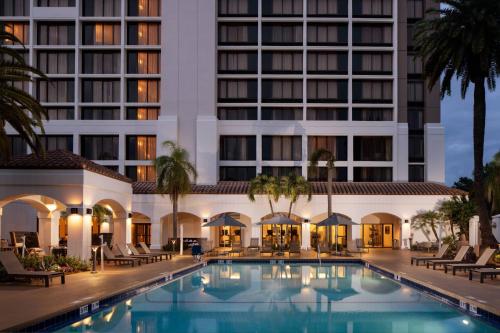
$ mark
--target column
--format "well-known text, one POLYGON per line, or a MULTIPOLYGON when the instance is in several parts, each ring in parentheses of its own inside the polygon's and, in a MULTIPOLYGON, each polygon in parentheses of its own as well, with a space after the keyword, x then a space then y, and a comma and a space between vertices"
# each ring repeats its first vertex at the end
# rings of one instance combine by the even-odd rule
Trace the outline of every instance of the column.
POLYGON ((302 241, 301 248, 305 250, 308 250, 310 247, 310 223, 303 223, 301 228, 302 230, 302 238, 301 236, 302 241))
POLYGON ((162 245, 162 226, 161 219, 156 217, 157 216, 152 216, 151 221, 151 249, 161 249, 162 245))
POLYGON ((87 260, 90 258, 91 250, 91 238, 92 214, 82 214, 84 209, 80 208, 76 208, 75 212, 71 212, 68 217, 68 255, 78 257, 83 260, 87 260))
POLYGON ((114 244, 118 244, 125 245, 126 243, 131 241, 131 218, 129 223, 127 218, 113 218, 113 238, 114 244))
POLYGON ((48 253, 51 246, 57 246, 59 242, 59 222, 60 212, 56 211, 50 213, 43 213, 39 212, 37 215, 39 224, 39 239, 41 248, 48 253))

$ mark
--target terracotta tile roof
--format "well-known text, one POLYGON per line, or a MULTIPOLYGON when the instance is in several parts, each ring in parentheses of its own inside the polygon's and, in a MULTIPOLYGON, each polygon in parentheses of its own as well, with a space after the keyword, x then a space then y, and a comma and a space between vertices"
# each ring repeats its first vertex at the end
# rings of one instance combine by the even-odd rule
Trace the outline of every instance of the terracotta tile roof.
POLYGON ((132 183, 132 180, 117 172, 95 163, 80 156, 65 150, 56 150, 46 152, 44 157, 40 157, 33 154, 26 155, 15 157, 7 161, 0 161, 0 169, 77 169, 81 169, 93 172, 98 174, 125 182, 132 183))
MULTIPOLYGON (((462 195, 467 193, 451 188, 441 184, 429 182, 414 183, 406 182, 389 182, 385 183, 363 182, 338 182, 333 184, 333 194, 336 195, 462 195)), ((247 194, 249 182, 220 182, 216 185, 193 185, 191 194, 247 194)), ((156 193, 156 186, 154 182, 135 182, 133 185, 133 194, 152 194, 156 193)), ((327 182, 312 182, 313 194, 327 194, 327 182)))

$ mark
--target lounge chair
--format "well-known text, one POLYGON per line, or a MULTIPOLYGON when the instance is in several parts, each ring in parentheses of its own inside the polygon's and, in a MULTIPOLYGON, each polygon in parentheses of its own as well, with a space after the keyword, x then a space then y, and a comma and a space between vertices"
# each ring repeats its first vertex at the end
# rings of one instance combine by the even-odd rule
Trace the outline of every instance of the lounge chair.
POLYGON ((145 253, 146 254, 153 254, 151 253, 157 254, 165 255, 166 259, 171 259, 175 252, 171 251, 161 252, 163 251, 158 251, 152 252, 148 246, 143 242, 140 242, 138 243, 145 253))
POLYGON ((6 251, 4 252, 0 252, 0 261, 7 273, 9 277, 14 278, 20 278, 25 279, 31 282, 32 279, 40 279, 44 280, 45 287, 49 287, 49 281, 56 277, 60 277, 61 281, 61 284, 65 284, 65 276, 63 272, 57 272, 35 271, 26 271, 14 253, 15 252, 10 251, 6 251))
POLYGON ((435 270, 437 265, 438 266, 449 264, 460 263, 464 260, 464 259, 466 255, 470 248, 470 246, 466 245, 468 246, 462 246, 457 253, 454 258, 454 259, 450 260, 446 259, 438 259, 428 260, 426 263, 428 269, 432 264, 433 270, 435 270))
POLYGON ((229 255, 236 254, 238 254, 240 257, 244 250, 241 245, 241 243, 235 243, 231 245, 233 246, 232 247, 230 251, 229 250, 229 255))
POLYGON ((491 257, 495 254, 496 250, 497 249, 495 249, 488 248, 484 250, 482 254, 475 263, 466 263, 446 264, 444 265, 445 269, 445 273, 447 273, 448 269, 449 268, 453 269, 452 270, 453 275, 456 275, 456 270, 462 270, 466 271, 471 269, 484 268, 488 267, 487 264, 491 257))
POLYGON ((486 276, 490 276, 492 280, 495 277, 500 274, 500 269, 494 268, 476 268, 474 269, 470 269, 469 272, 469 280, 472 280, 473 276, 473 273, 479 273, 480 279, 480 283, 484 283, 484 277, 486 276))
POLYGON ((259 252, 260 248, 259 243, 259 239, 257 238, 251 238, 250 240, 250 244, 247 248, 247 251, 252 251, 259 252))
POLYGON ((301 253, 300 244, 296 242, 292 242, 291 244, 290 242, 289 255, 295 254, 298 254, 300 257, 301 253))
POLYGON ((132 243, 128 243, 127 245, 128 249, 132 252, 132 255, 137 257, 142 256, 148 256, 153 260, 156 262, 162 260, 162 255, 160 254, 141 254, 138 250, 132 243))
POLYGON ((151 257, 147 254, 133 255, 134 254, 130 255, 129 254, 127 250, 124 246, 119 244, 115 244, 112 248, 116 248, 120 256, 126 258, 135 258, 146 261, 146 264, 148 264, 150 260, 153 261, 153 258, 151 257))
POLYGON ((271 254, 271 257, 274 253, 274 251, 271 243, 269 243, 265 242, 260 250, 260 255, 261 255, 265 253, 271 254))
POLYGON ((107 262, 112 262, 116 264, 130 264, 133 268, 136 262, 139 265, 141 265, 141 260, 137 258, 133 258, 129 257, 129 258, 120 257, 116 257, 115 255, 107 245, 104 245, 100 247, 102 247, 104 255, 104 261, 107 262))
POLYGON ((411 264, 412 266, 415 261, 415 265, 418 266, 420 262, 424 262, 424 263, 429 260, 443 259, 443 258, 447 251, 449 247, 449 244, 444 244, 439 250, 437 254, 434 256, 412 256, 411 259, 411 264))
POLYGON ((207 256, 216 255, 216 251, 214 251, 213 245, 213 241, 201 240, 202 253, 206 255, 207 256))

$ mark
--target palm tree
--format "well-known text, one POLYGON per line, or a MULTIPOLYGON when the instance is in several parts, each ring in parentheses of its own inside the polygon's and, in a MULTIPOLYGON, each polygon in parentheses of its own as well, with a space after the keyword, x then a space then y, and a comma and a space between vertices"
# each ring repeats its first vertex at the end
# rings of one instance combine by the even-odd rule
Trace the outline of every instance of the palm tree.
POLYGON ((98 219, 99 223, 102 223, 103 222, 105 218, 113 215, 112 211, 106 207, 98 204, 97 204, 92 207, 93 218, 94 217, 98 219))
POLYGON ((303 177, 295 174, 290 174, 289 176, 285 176, 280 179, 281 186, 283 195, 290 200, 288 214, 288 218, 291 218, 292 207, 297 201, 301 195, 306 195, 309 202, 312 198, 312 191, 310 183, 303 177))
POLYGON ((441 222, 442 216, 439 212, 430 210, 425 211, 420 211, 411 219, 414 227, 417 229, 427 230, 427 228, 430 228, 434 235, 437 241, 439 241, 438 233, 436 229, 441 222))
POLYGON ((172 220, 173 222, 173 238, 177 239, 177 228, 178 202, 179 198, 189 193, 191 189, 191 180, 195 180, 197 177, 197 172, 194 166, 189 161, 189 155, 187 151, 172 141, 163 141, 163 146, 169 150, 170 154, 157 157, 153 162, 153 164, 156 170, 157 180, 157 192, 163 195, 168 194, 172 202, 173 208, 172 220))
POLYGON ((500 213, 500 151, 494 155, 492 160, 485 167, 485 172, 486 198, 487 196, 488 209, 490 213, 489 215, 492 216, 500 213))
POLYGON ((276 177, 270 176, 263 174, 259 174, 254 178, 250 181, 248 193, 248 197, 250 201, 255 202, 255 195, 261 194, 266 195, 270 207, 271 215, 274 215, 274 211, 273 207, 272 202, 277 202, 282 193, 280 183, 276 177))
MULTIPOLYGON (((39 129, 41 133, 44 133, 43 121, 48 119, 47 111, 40 105, 38 101, 26 92, 16 87, 15 84, 33 81, 33 76, 38 76, 46 79, 46 76, 38 70, 26 64, 22 56, 17 50, 1 45, 0 46, 0 153, 5 159, 10 156, 10 148, 9 139, 5 129, 7 123, 11 125, 25 142, 31 147, 32 151, 38 154, 43 153, 43 147, 35 129, 39 129)), ((12 34, 1 30, 0 35, 0 41, 11 41, 22 45, 18 38, 12 34)))
POLYGON ((459 229, 459 235, 457 236, 464 235, 468 240, 469 228, 469 221, 476 213, 474 202, 470 200, 467 196, 453 196, 451 199, 440 202, 437 209, 442 215, 443 219, 448 221, 452 235, 455 239, 454 231, 456 225, 459 229))
POLYGON ((415 46, 419 56, 425 59, 424 76, 427 80, 429 88, 435 87, 442 77, 441 88, 441 97, 451 94, 451 84, 454 77, 460 78, 461 86, 461 95, 464 99, 470 84, 474 85, 473 139, 474 149, 474 196, 478 210, 482 241, 485 246, 496 245, 496 241, 492 233, 485 194, 483 159, 486 110, 485 83, 491 91, 496 88, 496 78, 500 71, 500 1, 492 0, 441 0, 442 4, 447 5, 443 9, 431 11, 436 15, 431 15, 417 24, 415 36, 415 46))

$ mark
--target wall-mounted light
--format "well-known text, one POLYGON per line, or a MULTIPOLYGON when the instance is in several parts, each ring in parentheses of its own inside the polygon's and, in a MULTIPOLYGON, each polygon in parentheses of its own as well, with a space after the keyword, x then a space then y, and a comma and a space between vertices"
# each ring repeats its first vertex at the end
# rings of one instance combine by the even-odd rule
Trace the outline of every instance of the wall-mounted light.
POLYGON ((83 215, 83 209, 82 207, 78 207, 72 206, 74 207, 68 207, 66 211, 68 215, 83 215))
POLYGON ((306 218, 304 219, 304 223, 310 223, 310 219, 306 218))
POLYGON ((208 218, 203 218, 203 223, 207 223, 208 222, 208 218))
POLYGON ((54 203, 46 204, 46 208, 51 212, 55 211, 57 208, 57 206, 55 202, 54 203))
POLYGON ((85 212, 87 215, 92 215, 93 213, 93 209, 91 208, 87 208, 86 207, 85 212))
POLYGON ((405 219, 404 222, 406 224, 410 222, 409 219, 405 219))
POLYGON ((132 213, 128 213, 128 218, 132 218, 133 214, 132 213))

